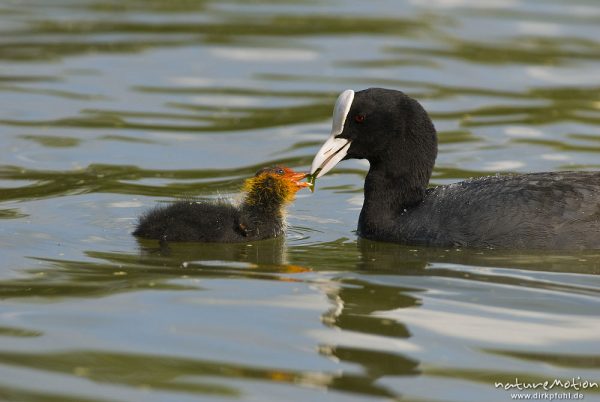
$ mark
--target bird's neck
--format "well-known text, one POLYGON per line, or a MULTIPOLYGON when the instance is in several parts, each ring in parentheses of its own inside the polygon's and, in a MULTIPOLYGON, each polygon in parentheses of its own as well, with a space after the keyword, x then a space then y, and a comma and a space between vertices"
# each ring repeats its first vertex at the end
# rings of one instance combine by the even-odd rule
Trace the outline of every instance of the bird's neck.
POLYGON ((244 184, 244 197, 242 203, 243 208, 260 214, 269 215, 283 215, 286 205, 295 199, 293 190, 286 181, 278 180, 271 177, 263 177, 259 176, 248 179, 244 184))
POLYGON ((247 192, 241 204, 240 209, 241 214, 240 218, 250 237, 257 238, 277 237, 282 234, 285 227, 285 208, 286 204, 284 200, 267 193, 259 189, 255 189, 247 192))
POLYGON ((359 221, 359 232, 366 233, 388 232, 396 230, 398 217, 408 210, 418 205, 424 199, 429 177, 419 177, 408 170, 404 170, 398 166, 388 166, 378 163, 371 163, 370 169, 365 180, 364 191, 364 202, 359 221))
POLYGON ((282 199, 270 193, 266 193, 260 189, 253 189, 245 194, 241 206, 243 210, 257 216, 263 216, 276 217, 283 216, 286 202, 282 199))

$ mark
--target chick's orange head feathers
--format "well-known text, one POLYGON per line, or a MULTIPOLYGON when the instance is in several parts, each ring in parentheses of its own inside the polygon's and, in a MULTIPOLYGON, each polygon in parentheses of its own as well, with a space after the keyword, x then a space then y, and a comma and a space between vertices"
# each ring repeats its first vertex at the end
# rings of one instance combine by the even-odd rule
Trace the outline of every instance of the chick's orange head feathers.
POLYGON ((300 181, 307 177, 306 173, 295 172, 294 170, 283 166, 277 166, 260 169, 253 178, 247 179, 244 186, 244 190, 249 193, 259 192, 279 198, 285 202, 293 201, 295 193, 301 189, 310 185, 308 182, 300 181))

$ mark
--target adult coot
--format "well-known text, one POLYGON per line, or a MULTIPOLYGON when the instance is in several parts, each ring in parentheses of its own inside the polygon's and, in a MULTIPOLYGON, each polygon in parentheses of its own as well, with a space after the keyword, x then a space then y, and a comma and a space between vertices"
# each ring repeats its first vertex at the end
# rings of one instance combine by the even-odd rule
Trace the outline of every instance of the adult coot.
POLYGON ((519 174, 477 178, 453 184, 427 188, 437 154, 437 137, 435 127, 420 103, 399 91, 375 88, 355 92, 347 89, 339 96, 334 109, 331 135, 315 156, 310 173, 319 178, 343 159, 367 159, 371 165, 364 184, 364 202, 358 224, 358 234, 368 239, 419 245, 512 248, 578 249, 600 249, 600 172, 562 172, 519 174))
POLYGON ((297 191, 310 184, 299 181, 308 176, 304 173, 298 173, 286 167, 277 166, 259 170, 255 176, 246 180, 244 186, 244 198, 239 206, 220 200, 211 202, 179 201, 167 206, 157 207, 142 216, 133 234, 139 237, 169 241, 185 241, 231 243, 259 240, 280 236, 285 231, 285 208, 294 198, 297 191))

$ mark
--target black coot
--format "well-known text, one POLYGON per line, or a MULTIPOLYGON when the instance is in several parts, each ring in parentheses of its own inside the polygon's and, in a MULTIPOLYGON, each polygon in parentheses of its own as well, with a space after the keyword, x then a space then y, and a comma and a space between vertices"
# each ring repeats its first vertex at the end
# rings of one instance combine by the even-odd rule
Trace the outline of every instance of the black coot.
POLYGON ((205 202, 181 201, 165 206, 156 207, 143 215, 139 221, 133 235, 144 238, 178 242, 182 241, 231 243, 252 241, 276 237, 282 235, 285 229, 285 208, 294 198, 297 191, 309 184, 301 181, 307 175, 303 173, 298 173, 288 168, 278 166, 271 168, 264 168, 257 172, 255 176, 247 180, 244 185, 244 198, 239 206, 223 201, 205 202))
POLYGON ((366 159, 371 163, 364 187, 365 198, 358 225, 359 235, 368 239, 418 245, 513 248, 578 249, 600 249, 600 172, 562 172, 519 174, 478 178, 449 185, 427 188, 437 153, 437 133, 428 115, 418 102, 399 91, 386 89, 372 88, 357 92, 348 89, 340 95, 334 109, 332 133, 314 158, 311 173, 321 177, 343 159, 366 159))

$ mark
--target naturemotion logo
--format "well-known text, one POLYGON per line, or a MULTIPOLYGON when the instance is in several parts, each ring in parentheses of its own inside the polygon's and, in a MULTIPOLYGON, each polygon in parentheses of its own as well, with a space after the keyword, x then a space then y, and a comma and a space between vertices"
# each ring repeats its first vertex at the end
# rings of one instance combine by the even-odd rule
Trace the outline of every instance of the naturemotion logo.
POLYGON ((548 391, 557 388, 565 390, 572 390, 576 391, 585 390, 596 388, 600 388, 598 382, 586 380, 579 377, 573 378, 567 380, 559 379, 548 380, 536 382, 528 381, 521 381, 516 376, 513 382, 494 382, 495 388, 501 388, 505 390, 536 390, 541 389, 548 391))

